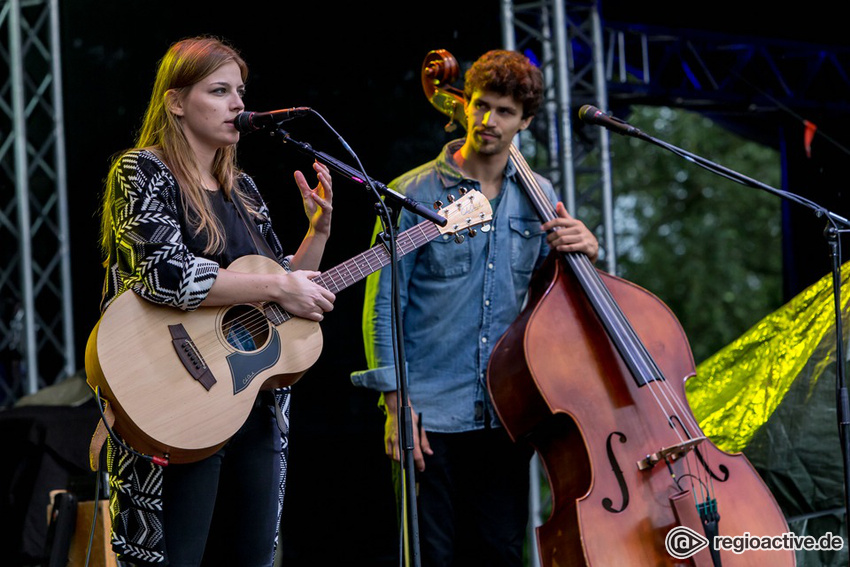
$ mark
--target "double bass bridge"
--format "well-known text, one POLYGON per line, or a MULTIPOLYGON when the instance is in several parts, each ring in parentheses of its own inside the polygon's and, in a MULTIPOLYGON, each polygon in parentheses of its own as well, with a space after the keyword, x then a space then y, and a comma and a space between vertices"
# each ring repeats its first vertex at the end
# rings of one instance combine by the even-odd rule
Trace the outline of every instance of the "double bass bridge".
POLYGON ((687 440, 681 443, 664 448, 655 453, 647 455, 645 458, 638 461, 637 466, 639 470, 647 470, 652 468, 657 464, 662 461, 670 463, 674 462, 686 455, 704 441, 707 438, 703 436, 687 440))

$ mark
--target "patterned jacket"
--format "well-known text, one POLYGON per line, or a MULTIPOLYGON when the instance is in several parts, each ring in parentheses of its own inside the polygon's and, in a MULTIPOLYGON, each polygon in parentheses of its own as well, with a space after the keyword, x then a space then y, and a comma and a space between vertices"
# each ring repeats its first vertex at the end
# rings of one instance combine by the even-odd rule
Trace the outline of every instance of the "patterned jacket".
MULTIPOLYGON (((127 289, 132 289, 142 297, 152 302, 174 306, 186 310, 196 309, 207 295, 218 273, 219 265, 215 261, 194 255, 184 244, 184 236, 187 232, 176 178, 163 162, 149 150, 131 150, 122 156, 114 173, 114 197, 112 230, 115 237, 108 253, 108 267, 100 309, 104 311, 112 300, 127 289)), ((271 227, 267 207, 252 179, 244 174, 239 177, 240 188, 253 199, 261 215, 256 225, 279 261, 286 263, 280 242, 271 227)))

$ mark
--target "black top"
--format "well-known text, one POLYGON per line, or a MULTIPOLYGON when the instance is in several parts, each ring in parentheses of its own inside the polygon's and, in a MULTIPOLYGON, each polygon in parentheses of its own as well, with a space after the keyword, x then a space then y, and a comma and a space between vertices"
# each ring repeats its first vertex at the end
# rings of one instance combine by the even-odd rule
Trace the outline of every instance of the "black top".
POLYGON ((254 255, 259 253, 247 226, 237 210, 234 202, 226 197, 223 190, 207 192, 208 201, 214 214, 220 220, 225 236, 225 249, 219 253, 204 253, 203 250, 207 243, 206 233, 202 232, 196 235, 191 234, 191 229, 185 229, 184 244, 195 254, 217 262, 221 267, 226 267, 235 260, 246 255, 254 255))

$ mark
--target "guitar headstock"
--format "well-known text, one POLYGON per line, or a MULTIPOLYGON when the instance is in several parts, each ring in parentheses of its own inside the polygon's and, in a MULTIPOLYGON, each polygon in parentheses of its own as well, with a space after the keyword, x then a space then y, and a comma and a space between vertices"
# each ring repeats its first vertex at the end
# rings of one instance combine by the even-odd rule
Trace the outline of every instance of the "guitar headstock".
POLYGON ((437 227, 442 234, 454 234, 456 241, 460 242, 464 239, 462 232, 467 231, 471 237, 476 235, 475 227, 481 225, 481 232, 489 232, 493 215, 491 205, 486 197, 477 190, 467 190, 462 193, 460 197, 450 199, 450 204, 439 209, 438 213, 447 219, 446 225, 437 227))

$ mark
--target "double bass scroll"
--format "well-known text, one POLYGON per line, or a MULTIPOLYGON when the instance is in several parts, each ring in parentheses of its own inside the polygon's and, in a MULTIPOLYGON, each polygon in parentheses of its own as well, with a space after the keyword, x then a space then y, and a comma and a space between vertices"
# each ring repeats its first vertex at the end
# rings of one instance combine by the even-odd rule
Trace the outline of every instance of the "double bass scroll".
MULTIPOLYGON (((797 564, 793 550, 750 550, 740 554, 716 549, 716 536, 777 537, 790 531, 777 502, 745 456, 723 452, 702 434, 685 397, 685 380, 696 373, 688 340, 678 320, 664 303, 642 287, 597 269, 584 254, 552 252, 532 280, 526 307, 493 348, 487 378, 491 398, 503 425, 514 441, 532 444, 548 476, 553 506, 548 520, 536 532, 541 563, 546 566, 587 565, 606 567, 615 565, 780 566, 797 564), (669 535, 685 534, 703 545, 688 549, 670 548, 669 535)), ((459 76, 458 64, 447 50, 430 51, 422 67, 422 84, 429 102, 452 120, 464 124, 462 92, 450 86, 459 76)), ((543 223, 557 216, 519 150, 512 145, 510 157, 519 172, 520 182, 543 223)))

